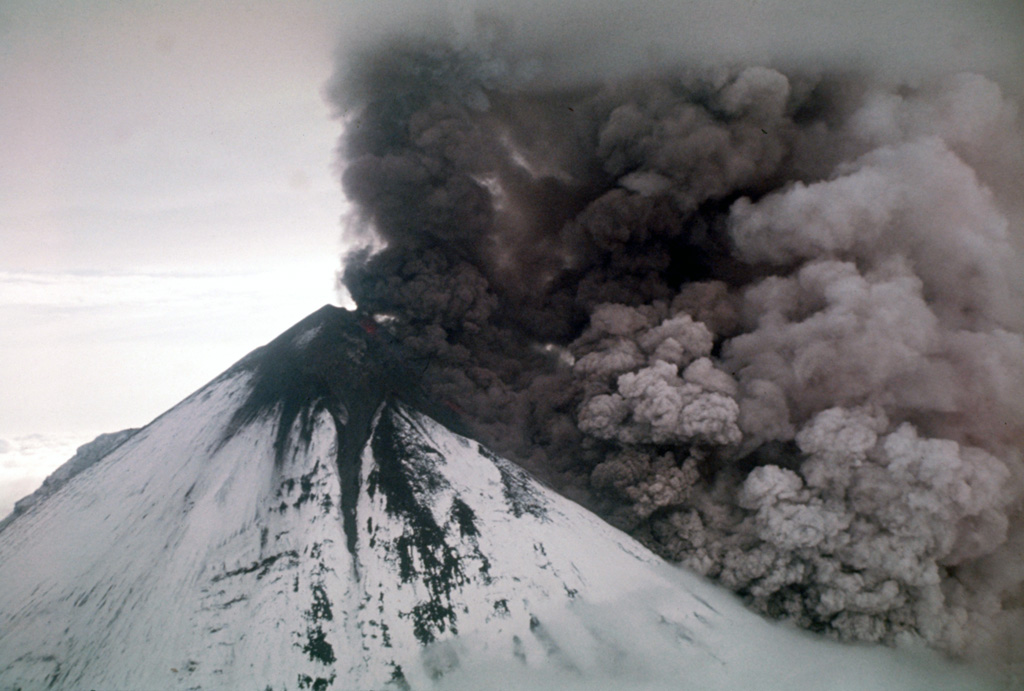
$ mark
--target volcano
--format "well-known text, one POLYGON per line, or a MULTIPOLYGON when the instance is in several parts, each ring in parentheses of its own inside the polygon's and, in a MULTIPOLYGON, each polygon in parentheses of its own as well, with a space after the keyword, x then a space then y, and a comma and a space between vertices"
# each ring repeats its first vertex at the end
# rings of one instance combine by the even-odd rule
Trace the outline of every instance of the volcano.
POLYGON ((149 425, 106 444, 101 455, 59 470, 41 493, 0 527, 0 689, 396 689, 497 688, 734 689, 977 689, 985 686, 973 673, 912 647, 902 650, 844 646, 768 622, 704 579, 667 564, 631 538, 554 492, 469 437, 452 408, 423 394, 416 382, 425 363, 408 359, 386 330, 346 310, 326 306, 250 355, 149 425))

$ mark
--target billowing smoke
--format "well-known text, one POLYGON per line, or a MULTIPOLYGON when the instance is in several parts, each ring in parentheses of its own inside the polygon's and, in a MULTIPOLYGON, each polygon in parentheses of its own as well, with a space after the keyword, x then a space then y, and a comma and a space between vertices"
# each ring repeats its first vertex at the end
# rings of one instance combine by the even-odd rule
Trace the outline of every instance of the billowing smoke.
POLYGON ((954 654, 1024 649, 1024 218, 1024 138, 1014 104, 991 79, 972 73, 918 75, 904 83, 862 67, 848 72, 796 65, 664 66, 603 79, 550 79, 543 56, 504 50, 500 30, 489 41, 388 40, 343 61, 329 94, 346 128, 340 150, 343 189, 355 208, 355 232, 362 247, 347 257, 341 280, 359 306, 387 324, 425 369, 424 384, 463 415, 484 440, 666 555, 734 589, 759 610, 844 639, 892 642, 915 634, 954 654))

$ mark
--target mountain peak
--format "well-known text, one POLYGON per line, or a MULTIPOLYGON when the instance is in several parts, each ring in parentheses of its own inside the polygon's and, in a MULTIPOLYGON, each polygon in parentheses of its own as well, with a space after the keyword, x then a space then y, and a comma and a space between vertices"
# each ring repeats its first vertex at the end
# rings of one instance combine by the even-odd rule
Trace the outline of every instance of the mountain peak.
POLYGON ((710 584, 665 563, 623 533, 553 492, 439 419, 446 406, 429 401, 417 387, 417 366, 385 332, 352 312, 325 307, 252 354, 24 511, 0 536, 0 688, 378 689, 493 688, 500 674, 505 688, 589 688, 606 679, 612 688, 818 688, 825 675, 838 680, 834 688, 977 689, 978 682, 947 666, 927 667, 894 653, 829 645, 768 624, 710 584))
MULTIPOLYGON (((408 355, 388 331, 367 315, 325 305, 266 345, 250 354, 224 375, 230 377, 244 371, 252 376, 248 393, 228 423, 222 442, 263 416, 276 417, 275 454, 278 465, 283 462, 291 434, 295 434, 308 447, 319 413, 330 415, 338 436, 335 462, 342 484, 340 500, 349 550, 354 553, 356 536, 354 499, 356 495, 360 454, 370 436, 372 423, 385 400, 404 401, 421 409, 431 410, 435 417, 446 415, 419 389, 418 380, 426 362, 408 355)), ((449 426, 458 426, 458 420, 448 419, 449 426)))
POLYGON ((446 408, 431 401, 419 387, 420 375, 428 363, 424 358, 408 353, 389 331, 369 316, 329 305, 325 305, 266 345, 251 353, 223 375, 229 377, 241 372, 251 372, 252 378, 249 395, 237 411, 225 437, 273 409, 279 416, 276 446, 280 453, 293 423, 301 416, 302 436, 308 438, 310 415, 322 409, 330 413, 341 427, 349 428, 364 440, 372 416, 383 400, 390 397, 429 411, 432 416, 446 418, 448 426, 458 426, 459 422, 446 413, 446 408))

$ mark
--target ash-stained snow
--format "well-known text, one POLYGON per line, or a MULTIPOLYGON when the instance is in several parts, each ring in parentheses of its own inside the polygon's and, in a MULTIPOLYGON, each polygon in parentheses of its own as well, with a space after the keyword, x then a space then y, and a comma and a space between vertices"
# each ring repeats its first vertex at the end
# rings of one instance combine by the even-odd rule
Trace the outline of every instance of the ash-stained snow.
MULTIPOLYGON (((348 313, 328 309, 252 355, 22 513, 0 536, 0 688, 193 689, 481 689, 594 688, 637 689, 985 689, 978 677, 919 651, 842 646, 768 623, 698 576, 670 566, 629 537, 531 479, 524 472, 427 415, 408 377, 381 375, 397 363, 376 352, 376 338, 357 329, 348 313)), ((764 494, 750 481, 750 502, 764 494)), ((785 475, 759 481, 786 484, 785 475)))

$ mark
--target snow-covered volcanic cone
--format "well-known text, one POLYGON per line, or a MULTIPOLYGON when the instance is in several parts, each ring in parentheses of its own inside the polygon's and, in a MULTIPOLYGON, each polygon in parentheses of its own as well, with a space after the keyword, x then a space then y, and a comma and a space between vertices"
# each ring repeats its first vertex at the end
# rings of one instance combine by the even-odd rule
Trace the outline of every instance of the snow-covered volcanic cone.
POLYGON ((979 689, 979 680, 922 652, 843 646, 770 624, 697 576, 670 566, 625 535, 458 432, 458 412, 417 392, 417 373, 425 364, 407 360, 385 330, 345 310, 324 307, 86 467, 69 473, 0 529, 0 689, 205 689, 659 688, 684 689, 979 689))

